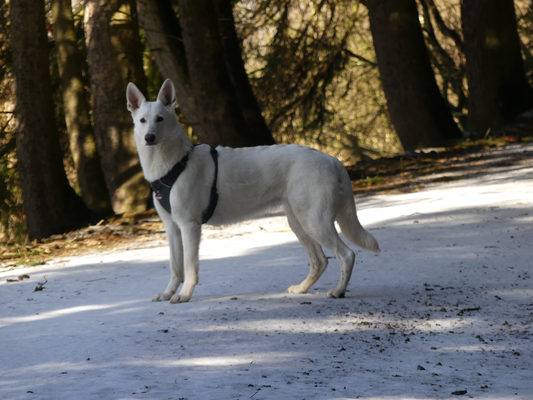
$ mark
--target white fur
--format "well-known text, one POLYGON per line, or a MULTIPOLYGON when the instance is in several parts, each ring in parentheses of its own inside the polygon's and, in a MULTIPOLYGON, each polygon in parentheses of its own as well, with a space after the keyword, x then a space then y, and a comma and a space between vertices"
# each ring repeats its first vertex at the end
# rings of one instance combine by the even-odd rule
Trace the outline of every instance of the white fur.
MULTIPOLYGON (((347 238, 360 247, 379 252, 378 243, 358 222, 350 181, 346 170, 337 159, 310 148, 297 145, 276 145, 236 149, 218 146, 219 166, 217 187, 219 198, 217 206, 209 224, 222 225, 253 217, 269 209, 283 206, 290 226, 309 255, 310 271, 304 282, 287 288, 289 293, 305 293, 319 278, 327 266, 327 260, 322 250, 322 245, 335 255, 341 267, 341 276, 338 286, 327 293, 329 297, 343 297, 350 279, 356 255, 341 240, 334 226, 335 219, 347 238)), ((156 102, 148 102, 134 84, 130 83, 127 89, 128 108, 131 112, 135 124, 134 135, 145 178, 150 182, 161 178, 190 150, 189 159, 186 168, 170 191, 171 215, 154 199, 155 206, 166 228, 171 254, 170 262, 171 278, 165 291, 154 296, 153 301, 169 300, 173 303, 185 302, 189 300, 198 281, 198 256, 201 231, 201 214, 208 206, 215 168, 208 145, 194 147, 175 116, 175 88, 168 78, 162 86, 156 102), (148 146, 144 138, 148 134, 155 134, 154 144, 148 146), (181 282, 183 285, 179 294, 175 294, 181 282)))

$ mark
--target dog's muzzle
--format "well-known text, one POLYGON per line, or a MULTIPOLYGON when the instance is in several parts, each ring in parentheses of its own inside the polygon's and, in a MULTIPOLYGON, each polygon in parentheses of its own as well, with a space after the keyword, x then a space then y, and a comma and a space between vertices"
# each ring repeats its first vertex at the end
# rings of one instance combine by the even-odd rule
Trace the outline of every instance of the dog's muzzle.
POLYGON ((149 133, 145 135, 145 141, 147 145, 154 145, 156 140, 156 135, 153 133, 149 133))

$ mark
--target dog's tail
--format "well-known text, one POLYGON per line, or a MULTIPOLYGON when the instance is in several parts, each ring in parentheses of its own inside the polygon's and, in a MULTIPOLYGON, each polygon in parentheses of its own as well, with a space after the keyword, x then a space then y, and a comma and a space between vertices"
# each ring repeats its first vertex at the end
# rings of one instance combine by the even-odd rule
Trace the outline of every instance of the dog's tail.
POLYGON ((344 185, 349 191, 344 197, 342 204, 341 204, 337 213, 336 219, 345 237, 353 243, 362 248, 367 249, 376 253, 380 252, 379 244, 375 238, 367 231, 363 227, 360 223, 357 216, 355 203, 351 191, 351 185, 349 182, 349 178, 345 175, 348 180, 347 184, 344 185))

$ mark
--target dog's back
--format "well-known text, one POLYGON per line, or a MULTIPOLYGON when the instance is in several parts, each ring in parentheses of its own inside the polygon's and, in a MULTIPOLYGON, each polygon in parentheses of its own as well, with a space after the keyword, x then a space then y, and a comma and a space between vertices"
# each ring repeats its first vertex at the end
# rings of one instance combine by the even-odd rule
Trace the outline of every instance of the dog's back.
POLYGON ((285 203, 298 201, 301 207, 309 201, 315 201, 317 196, 331 196, 333 191, 337 192, 342 189, 339 185, 339 166, 344 169, 338 160, 308 147, 296 145, 277 145, 235 149, 224 147, 218 147, 219 157, 219 181, 218 185, 219 199, 218 209, 213 218, 213 224, 225 224, 255 216, 263 211, 281 206, 285 203))

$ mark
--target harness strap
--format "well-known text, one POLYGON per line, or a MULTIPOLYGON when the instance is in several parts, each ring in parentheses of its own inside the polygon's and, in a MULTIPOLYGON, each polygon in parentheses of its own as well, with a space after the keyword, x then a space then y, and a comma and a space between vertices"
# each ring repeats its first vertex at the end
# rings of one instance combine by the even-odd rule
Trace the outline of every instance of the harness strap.
POLYGON ((215 164, 215 171, 214 180, 211 189, 210 194, 210 198, 208 206, 206 210, 202 214, 202 224, 207 223, 214 213, 218 200, 218 194, 216 184, 217 186, 218 172, 218 153, 216 149, 211 146, 210 153, 212 157, 215 164))
MULTIPOLYGON (((169 213, 171 213, 170 196, 170 192, 174 184, 183 171, 185 170, 190 152, 189 152, 177 163, 173 167, 167 174, 158 180, 149 183, 152 189, 155 194, 155 198, 159 201, 162 207, 169 213)), ((209 203, 207 209, 202 214, 202 224, 207 223, 214 213, 218 200, 218 193, 216 188, 218 176, 218 153, 216 149, 211 146, 210 153, 215 165, 215 174, 213 183, 211 189, 209 203)))
POLYGON ((185 169, 187 164, 188 158, 190 153, 188 152, 181 160, 176 163, 168 173, 160 179, 150 183, 152 190, 155 194, 155 198, 159 201, 160 205, 169 213, 171 213, 170 198, 170 192, 174 184, 178 178, 185 169))

